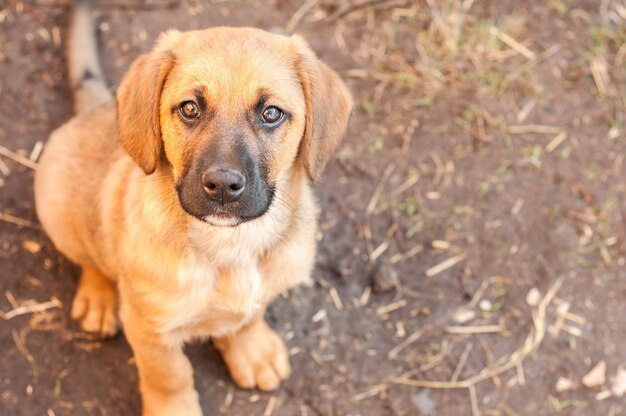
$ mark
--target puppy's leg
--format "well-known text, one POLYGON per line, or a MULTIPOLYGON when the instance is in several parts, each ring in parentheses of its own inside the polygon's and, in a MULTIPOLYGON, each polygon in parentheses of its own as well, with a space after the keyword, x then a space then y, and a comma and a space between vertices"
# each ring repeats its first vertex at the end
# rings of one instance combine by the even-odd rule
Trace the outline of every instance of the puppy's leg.
MULTIPOLYGON (((237 385, 246 388, 257 387, 262 390, 272 390, 278 387, 280 381, 288 377, 290 370, 287 348, 282 340, 267 324, 263 319, 263 311, 239 331, 230 336, 214 339, 214 344, 221 351, 232 377, 237 385)), ((274 291, 278 293, 300 282, 307 281, 314 263, 316 219, 312 216, 292 234, 292 239, 266 255, 261 263, 261 273, 272 283, 274 291)), ((315 211, 311 206, 310 211, 315 211)))
POLYGON ((149 324, 128 309, 123 315, 123 321, 125 334, 133 350, 139 373, 141 394, 143 406, 142 416, 202 416, 202 411, 199 405, 198 396, 193 384, 193 373, 191 365, 184 353, 181 344, 173 340, 168 340, 167 336, 159 334, 152 330, 149 324))
POLYGON ((287 348, 283 340, 267 324, 260 313, 254 320, 232 335, 214 339, 214 343, 221 352, 231 375, 236 384, 243 388, 250 388, 257 387, 262 390, 267 391, 276 389, 281 381, 289 376, 290 370, 287 348))
POLYGON ((77 292, 74 298, 71 313, 72 318, 80 320, 82 329, 88 332, 97 333, 104 337, 114 336, 119 331, 117 316, 117 290, 113 282, 102 274, 95 268, 83 268, 78 287, 77 292))

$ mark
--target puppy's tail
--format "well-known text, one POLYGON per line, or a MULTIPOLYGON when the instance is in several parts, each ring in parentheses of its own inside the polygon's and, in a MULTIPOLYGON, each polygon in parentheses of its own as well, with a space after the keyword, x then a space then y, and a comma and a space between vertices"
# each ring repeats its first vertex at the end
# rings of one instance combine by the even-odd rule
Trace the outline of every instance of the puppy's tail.
POLYGON ((68 47, 69 81, 74 92, 74 108, 76 114, 87 112, 99 105, 112 99, 113 97, 107 86, 99 60, 98 53, 95 24, 90 0, 77 0, 73 10, 69 32, 68 47))

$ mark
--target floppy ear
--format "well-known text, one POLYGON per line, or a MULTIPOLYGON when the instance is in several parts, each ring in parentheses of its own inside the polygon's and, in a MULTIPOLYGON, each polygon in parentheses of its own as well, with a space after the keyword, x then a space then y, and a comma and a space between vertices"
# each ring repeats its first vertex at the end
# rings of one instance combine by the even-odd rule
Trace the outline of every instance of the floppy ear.
POLYGON ((123 78, 116 94, 117 98, 117 120, 120 142, 127 152, 147 175, 154 172, 162 154, 162 145, 160 123, 160 110, 161 92, 168 74, 174 65, 175 57, 171 51, 154 51, 140 56, 131 66, 123 78))
POLYGON ((296 64, 303 90, 306 104, 306 125, 298 156, 303 164, 310 179, 314 182, 319 178, 324 167, 341 140, 347 128, 349 118, 353 103, 351 95, 344 83, 335 72, 319 60, 300 36, 294 35, 292 41, 298 55, 298 59, 296 64))

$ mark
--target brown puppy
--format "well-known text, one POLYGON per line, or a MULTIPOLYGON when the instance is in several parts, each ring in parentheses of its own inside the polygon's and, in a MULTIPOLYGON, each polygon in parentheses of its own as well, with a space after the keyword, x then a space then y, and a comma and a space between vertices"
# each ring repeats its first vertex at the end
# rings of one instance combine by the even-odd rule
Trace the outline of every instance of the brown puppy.
POLYGON ((201 415, 190 364, 182 350, 184 343, 194 338, 213 337, 237 385, 268 390, 275 389, 290 371, 285 344, 263 320, 264 308, 278 293, 308 279, 315 253, 316 207, 309 183, 317 178, 345 132, 352 104, 349 93, 335 72, 319 61, 299 36, 285 37, 249 28, 219 28, 183 33, 172 31, 161 35, 154 50, 136 59, 117 90, 117 109, 106 88, 97 61, 89 11, 79 6, 75 13, 70 44, 70 78, 76 91, 77 116, 51 134, 36 175, 35 190, 39 219, 59 250, 83 268, 71 315, 80 320, 84 330, 110 336, 118 330, 117 309, 135 356, 139 372, 144 415, 201 415))

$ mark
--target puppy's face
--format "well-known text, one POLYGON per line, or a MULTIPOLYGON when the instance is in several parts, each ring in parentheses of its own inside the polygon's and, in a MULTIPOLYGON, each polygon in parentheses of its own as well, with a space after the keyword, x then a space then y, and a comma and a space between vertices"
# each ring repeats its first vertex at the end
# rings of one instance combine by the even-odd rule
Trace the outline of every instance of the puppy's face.
POLYGON ((306 108, 303 91, 294 67, 288 38, 269 36, 262 32, 219 31, 194 36, 175 51, 177 61, 182 63, 173 67, 168 76, 161 97, 161 126, 165 154, 172 167, 181 204, 187 213, 216 225, 232 225, 258 217, 266 212, 271 204, 277 181, 294 162, 304 129, 306 108))
POLYGON ((140 58, 133 66, 122 83, 118 92, 118 121, 121 143, 147 174, 158 168, 172 171, 181 207, 190 215, 214 225, 231 226, 254 219, 266 213, 272 203, 275 192, 298 169, 304 169, 312 179, 316 177, 343 135, 351 107, 351 99, 345 87, 333 71, 317 60, 300 38, 288 38, 253 29, 217 28, 199 32, 171 32, 163 36, 153 52, 140 58), (132 106, 147 107, 142 110, 132 106))

